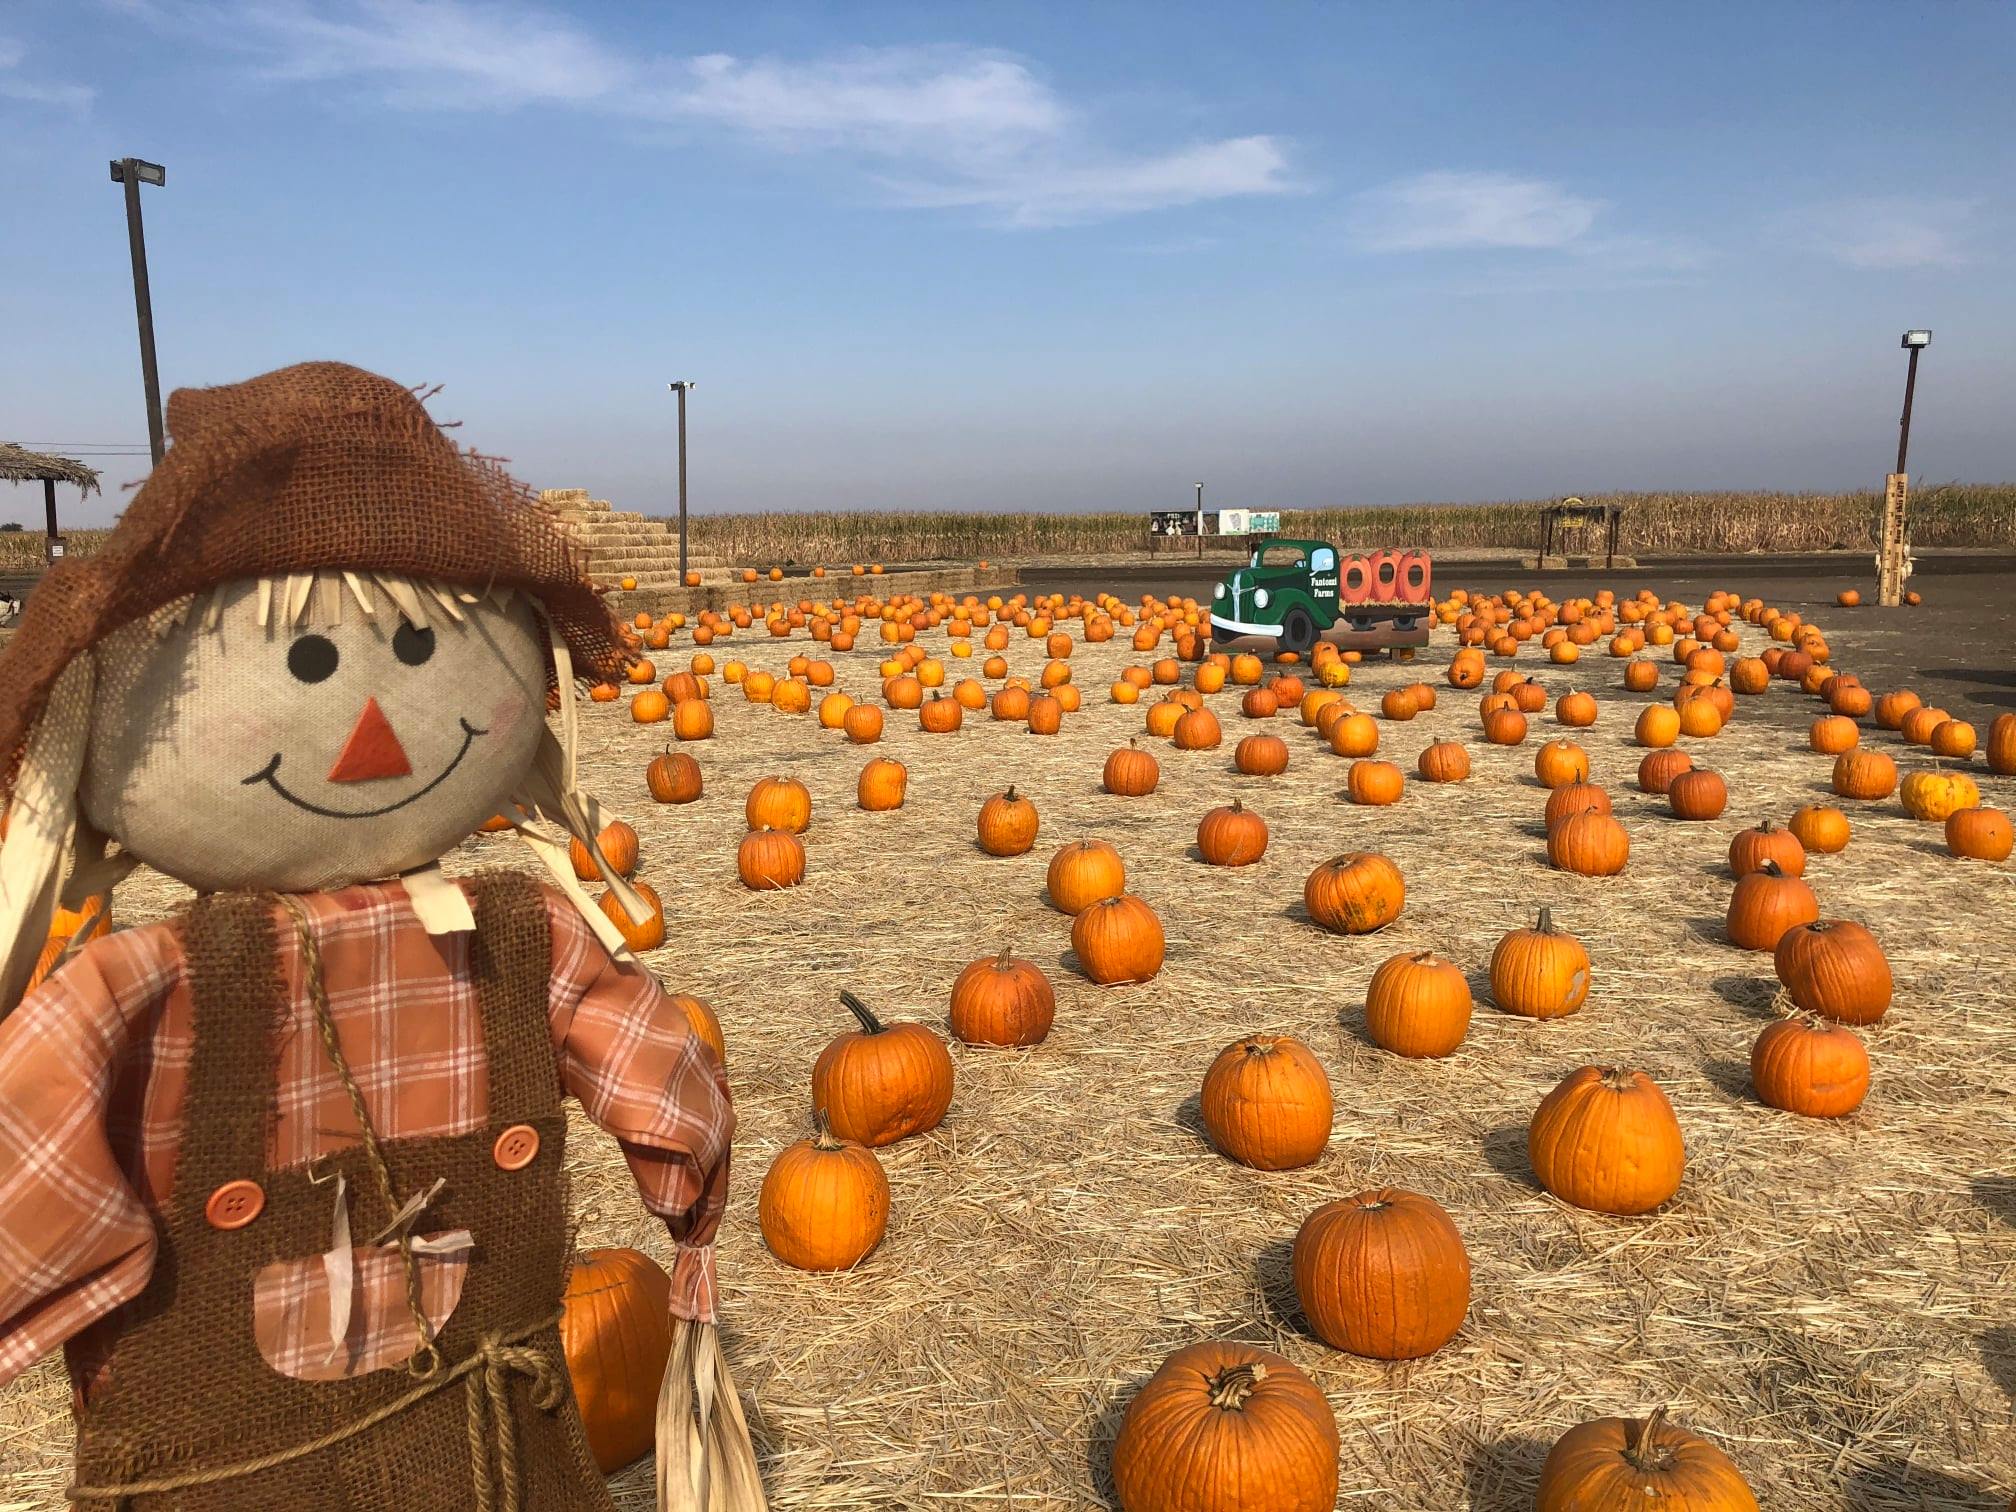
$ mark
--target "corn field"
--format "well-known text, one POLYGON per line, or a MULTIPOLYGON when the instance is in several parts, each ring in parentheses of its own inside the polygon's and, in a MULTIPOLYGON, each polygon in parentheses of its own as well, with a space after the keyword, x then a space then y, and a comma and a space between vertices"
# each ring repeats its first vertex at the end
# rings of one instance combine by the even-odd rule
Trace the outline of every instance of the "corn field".
MULTIPOLYGON (((689 522, 695 556, 736 565, 995 559, 1084 558, 1131 554, 1143 549, 1146 519, 1140 513, 985 513, 940 512, 772 513, 697 515, 689 522)), ((1589 505, 1616 503, 1625 507, 1618 550, 1633 556, 1875 549, 1882 494, 1872 491, 1833 494, 1753 492, 1586 495, 1589 505)), ((1541 501, 1282 511, 1282 534, 1328 540, 1344 547, 1500 548, 1530 553, 1538 541, 1541 501)), ((2016 548, 2016 484, 1945 484, 1926 487, 1911 498, 1911 540, 1921 547, 2016 548)), ((0 571, 29 571, 41 562, 44 540, 38 531, 0 532, 0 571)), ((73 529, 66 537, 71 555, 88 555, 100 548, 109 531, 73 529)), ((1567 549, 1586 552, 1591 543, 1569 538, 1567 549)))

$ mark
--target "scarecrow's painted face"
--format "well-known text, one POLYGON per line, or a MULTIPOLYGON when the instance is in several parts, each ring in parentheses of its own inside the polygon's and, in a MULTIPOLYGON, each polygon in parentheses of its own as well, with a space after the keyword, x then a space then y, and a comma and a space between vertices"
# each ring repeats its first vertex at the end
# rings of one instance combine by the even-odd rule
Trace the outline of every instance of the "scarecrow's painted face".
POLYGON ((90 820, 144 862, 201 890, 316 890, 387 876, 437 859, 503 806, 530 766, 543 727, 547 661, 536 617, 525 602, 463 604, 461 623, 430 603, 429 628, 416 628, 381 596, 370 619, 351 601, 337 624, 310 615, 298 625, 259 624, 257 582, 229 584, 218 624, 202 627, 202 605, 165 635, 148 626, 128 626, 100 644, 92 729, 80 799, 90 820))

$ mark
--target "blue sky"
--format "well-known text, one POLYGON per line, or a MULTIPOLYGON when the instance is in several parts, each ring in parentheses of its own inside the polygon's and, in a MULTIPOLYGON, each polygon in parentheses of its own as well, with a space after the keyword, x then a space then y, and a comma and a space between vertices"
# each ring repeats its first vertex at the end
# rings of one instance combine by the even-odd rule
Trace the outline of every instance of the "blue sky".
MULTIPOLYGON (((10 0, 0 11, 0 436, 27 441, 145 441, 121 203, 105 163, 128 152, 169 165, 145 207, 165 383, 228 382, 296 359, 332 357, 446 388, 432 408, 540 486, 580 486, 654 513, 673 501, 671 377, 691 377, 695 507, 1144 508, 1189 497, 1257 507, 1525 497, 1604 488, 1875 487, 1892 462, 1906 325, 1933 327, 1914 424, 1912 471, 1929 480, 2016 478, 2016 300, 2009 247, 2016 224, 2016 5, 1984 4, 1564 6, 1067 4, 798 5, 494 4, 481 0, 10 0)), ((26 491, 0 495, 0 517, 36 515, 26 491)))

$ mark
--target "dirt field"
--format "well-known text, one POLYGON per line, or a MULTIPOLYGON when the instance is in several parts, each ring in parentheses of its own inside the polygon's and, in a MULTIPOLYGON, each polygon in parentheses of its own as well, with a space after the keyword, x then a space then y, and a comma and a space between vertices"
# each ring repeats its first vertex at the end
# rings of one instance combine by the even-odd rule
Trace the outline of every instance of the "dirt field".
MULTIPOLYGON (((1408 1512, 1527 1509, 1547 1446, 1576 1421, 1660 1406, 1725 1447, 1773 1512, 2001 1512, 2016 1486, 2016 1109, 2016 871, 1948 858, 1936 832, 1889 802, 1850 808, 1854 843, 1808 868, 1824 914, 1868 923, 1889 951, 1899 990, 1891 1015, 1866 1032, 1876 1083, 1862 1111, 1830 1124, 1765 1109, 1748 1089, 1748 1048, 1771 1015, 1772 964, 1723 940, 1730 835, 1824 795, 1828 762, 1804 745, 1815 704, 1784 684, 1739 704, 1722 736, 1685 745, 1727 777, 1732 802, 1720 821, 1684 824, 1635 788, 1631 722, 1649 695, 1626 694, 1607 655, 1564 669, 1520 657, 1553 693, 1586 686, 1603 702, 1597 726, 1578 733, 1632 838, 1630 867, 1614 880, 1566 876, 1545 866, 1533 749, 1558 732, 1549 713, 1515 750, 1480 741, 1475 696, 1444 687, 1448 632, 1414 664, 1365 663, 1346 692, 1367 708, 1384 688, 1425 676, 1443 692, 1436 710, 1382 729, 1382 751, 1411 774, 1400 805, 1359 809, 1342 800, 1345 762, 1287 716, 1270 723, 1294 753, 1280 778, 1236 775, 1229 749, 1246 732, 1232 688, 1210 702, 1227 728, 1220 751, 1157 750, 1163 783, 1142 800, 1104 794, 1100 763, 1143 722, 1104 691, 1133 654, 1123 637, 1073 656, 1087 702, 1054 739, 971 715, 956 736, 927 736, 897 713, 878 751, 910 766, 907 806, 884 815, 855 807, 854 779, 870 753, 716 683, 717 738, 697 747, 707 794, 683 808, 653 805, 641 773, 667 736, 600 705, 586 715, 589 779, 642 833, 642 875, 664 895, 674 934, 652 967, 720 1010, 739 1113, 736 1190, 720 1249, 728 1345, 779 1509, 1106 1506, 1109 1445, 1129 1398, 1169 1351, 1203 1337, 1238 1337, 1284 1352, 1326 1389, 1342 1429, 1342 1507, 1408 1512), (807 1131, 811 1061, 848 1022, 837 989, 940 1028, 957 970, 1006 942, 1049 972, 1059 999, 1053 1035, 1028 1052, 953 1048, 959 1085, 942 1127, 882 1152, 895 1195, 888 1238, 854 1273, 811 1277, 776 1263, 756 1232, 755 1192, 773 1155, 807 1131), (1455 1217, 1475 1270, 1468 1324, 1434 1357, 1392 1366, 1330 1351, 1301 1327, 1286 1262, 1297 1224, 1321 1202, 1382 1183, 1429 1193, 1455 1217), (1674 1202, 1641 1220, 1586 1214, 1540 1191, 1526 1162, 1525 1125, 1544 1092, 1585 1062, 1645 1068, 1672 1098, 1688 1140, 1688 1177, 1674 1202), (1339 1108, 1327 1155, 1306 1170, 1265 1174, 1227 1163, 1200 1136, 1195 1092, 1215 1052, 1255 1030, 1299 1035, 1329 1069, 1339 1108), (1043 868, 1056 845, 1088 835, 1112 839, 1170 939, 1166 968, 1151 984, 1102 990, 1074 970, 1067 919, 1044 905, 1043 868), (1364 1037, 1363 989, 1389 955, 1431 947, 1471 969, 1479 1000, 1467 1043, 1443 1062, 1405 1062, 1364 1037), (1544 905, 1591 950, 1595 988, 1578 1015, 1539 1024, 1491 1008, 1482 974, 1494 942, 1544 905), (747 893, 733 875, 745 791, 769 773, 800 776, 814 795, 807 884, 781 893, 747 893), (1406 912, 1379 936, 1338 939, 1303 916, 1301 883, 1320 860, 1353 848, 1385 851, 1407 876, 1406 912), (1237 795, 1273 827, 1260 864, 1216 871, 1192 852, 1197 819, 1237 795), (980 800, 1013 782, 1040 807, 1043 828, 1030 855, 994 860, 973 843, 980 800), (1412 782, 1415 754, 1444 736, 1471 748, 1474 775, 1460 786, 1412 782)), ((1723 583, 1803 610, 1874 689, 1905 682, 1981 724, 2012 704, 2010 612, 1993 579, 1920 573, 1921 611, 1832 610, 1833 584, 1717 574, 1712 583, 1652 580, 1689 604, 1723 583)), ((0 1396, 0 1512, 61 1507, 68 1449, 67 1389, 48 1362, 0 1396)), ((582 1242, 666 1250, 612 1144, 584 1124, 570 1150, 582 1242)), ((804 643, 743 633, 713 650, 777 672, 804 643)), ((126 923, 174 906, 177 889, 143 877, 119 895, 126 923)), ((867 640, 838 663, 843 691, 874 695, 879 656, 867 640)), ((516 859, 515 843, 494 837, 465 845, 455 866, 516 859)), ((648 1506, 648 1466, 615 1482, 626 1510, 648 1506)), ((2016 779, 1989 777, 1975 759, 1986 802, 2016 807, 2016 779)), ((1034 676, 1043 648, 1016 633, 1012 671, 1034 676)), ((1557 598, 1592 585, 1566 574, 1545 583, 1557 598)), ((949 683, 979 665, 947 659, 949 683)))

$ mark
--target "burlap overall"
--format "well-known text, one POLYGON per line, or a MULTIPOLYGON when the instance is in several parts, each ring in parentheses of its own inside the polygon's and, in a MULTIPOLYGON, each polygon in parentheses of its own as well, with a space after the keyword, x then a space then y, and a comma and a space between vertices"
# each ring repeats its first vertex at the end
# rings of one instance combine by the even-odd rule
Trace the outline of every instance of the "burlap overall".
POLYGON ((359 1240, 377 1232, 382 1204, 362 1147, 286 1170, 264 1169, 274 1103, 276 1034, 286 1004, 276 951, 276 919, 287 920, 272 897, 215 894, 194 905, 182 934, 194 998, 194 1045, 180 1155, 152 1282, 127 1310, 99 1390, 80 1412, 73 1501, 100 1512, 609 1512, 612 1506, 581 1429, 555 1327, 571 1252, 561 1169, 565 1127, 546 1017, 551 935, 537 887, 522 875, 492 874, 476 883, 471 963, 479 994, 489 1081, 487 1124, 463 1135, 389 1141, 381 1147, 400 1200, 447 1178, 424 1220, 429 1231, 468 1228, 477 1241, 458 1304, 436 1339, 441 1364, 425 1377, 403 1364, 334 1382, 298 1380, 269 1367, 254 1338, 253 1275, 268 1262, 318 1254, 330 1243, 333 1185, 309 1179, 345 1172, 359 1240), (205 1218, 205 1202, 222 1182, 252 1178, 265 1190, 265 1208, 246 1227, 224 1232, 205 1218), (520 1170, 504 1170, 495 1151, 499 1133, 521 1123, 538 1131, 538 1154, 520 1170))

